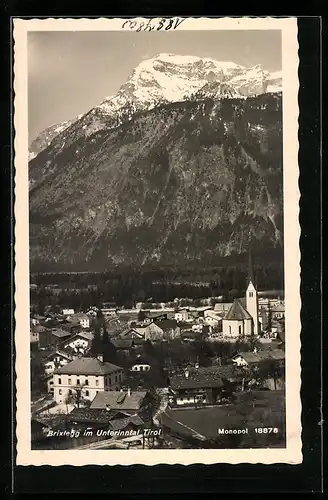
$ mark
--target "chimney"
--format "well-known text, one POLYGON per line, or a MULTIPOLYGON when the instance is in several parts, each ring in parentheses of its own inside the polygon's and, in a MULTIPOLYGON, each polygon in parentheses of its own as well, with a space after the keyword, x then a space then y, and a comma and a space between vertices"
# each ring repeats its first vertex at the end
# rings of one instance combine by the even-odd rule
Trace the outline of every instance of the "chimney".
POLYGON ((254 346, 253 352, 256 353, 257 353, 258 350, 256 346, 254 346))
POLYGON ((185 378, 189 378, 189 371, 187 368, 185 371, 185 378))
POLYGON ((106 411, 110 411, 110 405, 106 404, 106 411))
POLYGON ((103 362, 103 355, 102 354, 98 354, 97 357, 97 359, 101 362, 103 362))
POLYGON ((131 390, 129 386, 127 389, 127 396, 130 397, 131 395, 131 390))

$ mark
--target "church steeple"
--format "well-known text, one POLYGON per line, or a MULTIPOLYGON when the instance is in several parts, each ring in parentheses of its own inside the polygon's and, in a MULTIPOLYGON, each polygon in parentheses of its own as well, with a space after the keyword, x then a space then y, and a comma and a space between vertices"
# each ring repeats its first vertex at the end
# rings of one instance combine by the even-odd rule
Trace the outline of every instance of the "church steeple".
POLYGON ((256 337, 259 332, 258 307, 258 301, 256 285, 254 277, 254 272, 252 260, 252 253, 250 247, 249 251, 248 274, 247 280, 246 299, 246 308, 253 320, 253 333, 256 337))

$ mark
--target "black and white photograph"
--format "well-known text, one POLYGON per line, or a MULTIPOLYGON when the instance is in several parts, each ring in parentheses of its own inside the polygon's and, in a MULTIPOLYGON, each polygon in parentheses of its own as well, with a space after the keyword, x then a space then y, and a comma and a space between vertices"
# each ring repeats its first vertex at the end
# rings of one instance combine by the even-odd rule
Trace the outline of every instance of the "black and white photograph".
POLYGON ((258 462, 262 452, 272 452, 273 462, 293 448, 296 464, 300 461, 299 370, 299 281, 297 171, 297 113, 292 86, 297 79, 297 60, 289 64, 288 58, 297 58, 297 29, 291 20, 263 19, 219 21, 218 28, 201 28, 210 20, 168 19, 102 20, 109 29, 95 29, 97 20, 68 29, 68 24, 54 19, 48 30, 46 20, 23 21, 26 56, 16 93, 25 99, 26 109, 17 117, 25 131, 16 162, 23 178, 16 188, 23 204, 18 213, 26 241, 20 278, 27 283, 18 290, 24 303, 16 329, 17 368, 26 370, 17 377, 24 396, 18 406, 26 415, 18 426, 30 464, 42 462, 43 449, 67 463, 62 451, 93 453, 92 464, 100 452, 115 463, 140 451, 140 457, 165 456, 174 450, 188 450, 188 464, 204 461, 200 453, 212 453, 210 461, 224 461, 224 453, 252 453, 258 462), (285 41, 295 35, 295 52, 285 41), (288 418, 294 410, 294 423, 288 418))

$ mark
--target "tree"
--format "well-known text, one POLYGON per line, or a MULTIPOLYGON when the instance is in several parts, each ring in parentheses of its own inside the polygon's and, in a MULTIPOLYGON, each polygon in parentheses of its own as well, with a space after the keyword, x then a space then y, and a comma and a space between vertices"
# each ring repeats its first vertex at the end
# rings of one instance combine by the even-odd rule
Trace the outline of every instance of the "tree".
POLYGON ((256 378, 261 382, 270 378, 274 380, 274 388, 276 391, 277 385, 277 380, 283 376, 284 370, 275 360, 269 360, 265 360, 260 363, 259 364, 256 371, 256 378))
POLYGON ((71 389, 71 393, 66 396, 65 401, 66 407, 66 409, 69 404, 73 404, 74 405, 79 409, 82 402, 84 406, 89 403, 89 400, 84 399, 84 392, 85 384, 81 384, 83 385, 77 385, 71 389))
POLYGON ((138 317, 138 321, 142 322, 143 321, 145 320, 146 316, 146 315, 145 311, 141 309, 140 311, 139 309, 138 317))
POLYGON ((150 340, 148 338, 147 340, 144 344, 144 351, 147 355, 152 356, 154 355, 154 348, 150 340))
POLYGON ((96 356, 103 353, 103 349, 100 330, 99 324, 95 326, 94 336, 92 340, 91 347, 91 352, 93 356, 96 356))

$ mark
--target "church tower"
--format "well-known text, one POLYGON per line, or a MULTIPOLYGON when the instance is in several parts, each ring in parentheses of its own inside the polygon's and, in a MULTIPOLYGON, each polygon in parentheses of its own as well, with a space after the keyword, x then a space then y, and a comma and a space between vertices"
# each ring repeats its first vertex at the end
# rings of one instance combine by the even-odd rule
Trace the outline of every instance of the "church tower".
POLYGON ((252 317, 253 321, 253 334, 258 336, 259 332, 259 328, 258 307, 258 296, 254 277, 251 252, 250 250, 249 255, 248 273, 246 295, 246 309, 252 317))

